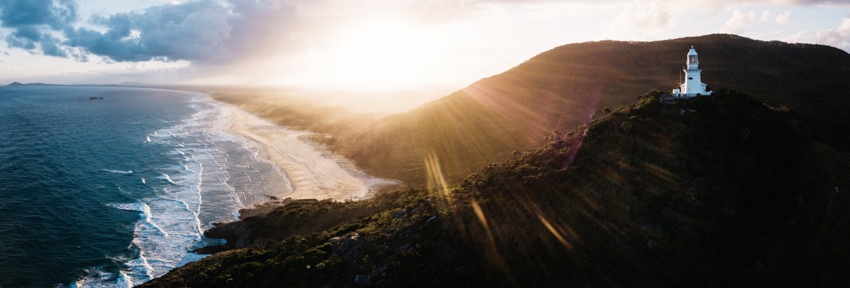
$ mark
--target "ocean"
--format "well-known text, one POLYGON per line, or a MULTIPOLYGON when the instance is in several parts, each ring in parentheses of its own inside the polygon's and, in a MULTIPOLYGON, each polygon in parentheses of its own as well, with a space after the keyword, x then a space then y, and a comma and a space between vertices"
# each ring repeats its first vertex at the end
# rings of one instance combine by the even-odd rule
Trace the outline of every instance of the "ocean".
POLYGON ((228 117, 223 105, 200 93, 138 88, 70 86, 0 87, 0 287, 130 287, 164 274, 171 269, 204 256, 191 253, 192 249, 221 241, 203 237, 202 232, 216 222, 237 220, 239 209, 292 192, 291 183, 275 164, 259 156, 262 152, 259 146, 227 130, 228 117))

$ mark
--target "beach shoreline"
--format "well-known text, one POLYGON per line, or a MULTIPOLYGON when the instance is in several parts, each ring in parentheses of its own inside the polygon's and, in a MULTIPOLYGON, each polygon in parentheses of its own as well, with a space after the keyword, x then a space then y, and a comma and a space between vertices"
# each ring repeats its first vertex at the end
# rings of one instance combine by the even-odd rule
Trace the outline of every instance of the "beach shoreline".
MULTIPOLYGON (((226 122, 223 126, 224 132, 240 136, 257 145, 261 153, 256 157, 262 157, 278 166, 280 174, 290 181, 289 194, 269 195, 277 198, 308 199, 345 201, 366 199, 379 189, 388 186, 401 185, 400 181, 380 178, 369 175, 357 168, 351 160, 333 153, 324 147, 304 138, 317 133, 305 130, 294 130, 274 123, 232 104, 209 97, 210 101, 224 111, 226 122)), ((281 189, 274 187, 267 187, 272 191, 281 189)), ((248 210, 254 207, 243 207, 248 210)))

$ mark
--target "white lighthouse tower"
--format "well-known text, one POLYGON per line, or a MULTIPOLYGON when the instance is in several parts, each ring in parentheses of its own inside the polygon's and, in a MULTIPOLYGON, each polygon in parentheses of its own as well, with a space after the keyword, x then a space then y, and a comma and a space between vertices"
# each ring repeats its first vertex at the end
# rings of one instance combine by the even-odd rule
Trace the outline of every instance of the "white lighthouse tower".
POLYGON ((701 82, 701 70, 699 67, 698 54, 692 46, 687 55, 686 63, 686 67, 683 71, 686 77, 683 82, 679 85, 679 89, 674 89, 673 92, 674 96, 680 98, 691 98, 700 95, 707 96, 711 94, 711 91, 706 91, 707 85, 701 82))

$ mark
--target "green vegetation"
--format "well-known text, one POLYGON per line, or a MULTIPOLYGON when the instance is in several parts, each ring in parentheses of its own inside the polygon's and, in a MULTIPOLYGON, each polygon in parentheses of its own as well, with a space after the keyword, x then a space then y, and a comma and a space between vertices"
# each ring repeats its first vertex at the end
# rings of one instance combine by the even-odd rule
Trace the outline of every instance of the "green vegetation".
POLYGON ((457 277, 458 267, 452 263, 466 261, 458 257, 476 255, 467 253, 445 240, 452 239, 444 219, 423 191, 407 191, 384 194, 366 201, 338 203, 329 201, 297 200, 275 209, 271 213, 224 225, 229 226, 237 225, 245 229, 230 229, 228 239, 240 241, 246 247, 218 253, 200 261, 189 264, 153 281, 143 284, 142 287, 279 287, 353 286, 358 275, 369 278, 365 283, 380 286, 435 286, 457 277), (335 223, 332 228, 324 228, 328 218, 350 217, 335 223), (287 233, 293 226, 299 233, 287 233), (357 215, 367 210, 369 215, 357 215))
POLYGON ((304 103, 278 103, 280 99, 228 92, 215 97, 282 124, 331 135, 317 139, 376 175, 404 180, 412 189, 381 193, 372 199, 355 202, 288 200, 244 213, 242 221, 223 224, 206 233, 229 240, 227 246, 208 249, 221 252, 142 285, 146 287, 358 287, 520 286, 527 287, 727 287, 731 286, 850 287, 845 269, 850 266, 850 196, 846 191, 850 185, 850 104, 850 56, 841 50, 824 46, 763 42, 730 35, 711 35, 646 43, 607 41, 566 45, 547 51, 504 73, 486 79, 409 112, 377 119, 304 103), (699 49, 705 83, 749 92, 751 96, 720 88, 711 96, 664 105, 657 100, 661 93, 653 88, 674 86, 687 49, 692 45, 699 49), (650 91, 635 100, 634 91, 650 91))
POLYGON ((784 105, 806 123, 812 136, 820 141, 833 143, 839 151, 850 151, 850 114, 845 111, 850 104, 850 55, 834 47, 759 41, 726 34, 716 34, 652 42, 602 41, 564 45, 542 53, 503 73, 480 80, 465 88, 408 112, 378 119, 351 115, 332 109, 299 104, 286 107, 255 97, 256 93, 222 93, 218 99, 235 103, 250 102, 243 108, 284 125, 299 127, 334 136, 320 139, 335 151, 356 161, 358 166, 378 176, 401 180, 414 187, 425 187, 428 178, 425 160, 429 156, 440 160, 447 182, 456 184, 468 174, 488 164, 509 159, 512 151, 532 149, 544 144, 543 140, 552 130, 567 131, 604 115, 612 108, 635 103, 634 94, 660 88, 671 90, 678 81, 688 48, 693 45, 700 53, 703 80, 710 86, 743 91, 770 105, 784 105))
POLYGON ((481 246, 495 245, 494 251, 513 251, 512 247, 536 247, 506 260, 509 269, 531 279, 546 279, 566 273, 563 265, 539 265, 571 259, 574 278, 565 281, 594 286, 653 286, 657 287, 718 286, 804 286, 822 281, 819 277, 829 275, 838 283, 847 283, 839 267, 846 267, 850 245, 835 243, 848 235, 832 221, 848 217, 848 197, 833 190, 850 182, 850 155, 837 152, 826 144, 814 142, 790 114, 771 110, 752 98, 729 91, 721 91, 712 96, 666 106, 650 98, 620 109, 590 125, 573 164, 557 157, 570 154, 557 152, 576 145, 551 143, 500 166, 492 166, 479 176, 471 178, 473 191, 485 192, 482 209, 493 231, 509 231, 515 238, 500 237, 497 241, 479 236, 476 242, 481 246), (833 239, 830 248, 822 246, 825 239, 833 239))
POLYGON ((667 105, 659 103, 657 90, 567 133, 549 131, 541 145, 469 175, 457 185, 389 192, 358 202, 296 200, 271 209, 270 213, 247 213, 243 221, 222 225, 209 233, 229 239, 225 251, 179 268, 141 287, 486 287, 609 287, 850 286, 845 269, 850 265, 850 231, 845 228, 850 215, 850 195, 840 190, 850 187, 850 154, 836 148, 847 143, 817 137, 816 129, 798 114, 729 90, 718 90, 714 95, 667 105))

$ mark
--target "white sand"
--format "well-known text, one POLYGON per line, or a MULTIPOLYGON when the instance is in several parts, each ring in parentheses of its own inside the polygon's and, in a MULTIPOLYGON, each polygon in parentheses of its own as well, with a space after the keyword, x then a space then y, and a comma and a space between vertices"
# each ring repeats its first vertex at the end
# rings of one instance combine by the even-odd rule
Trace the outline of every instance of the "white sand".
POLYGON ((292 130, 256 116, 231 104, 218 102, 225 111, 225 116, 231 123, 229 127, 230 131, 258 143, 270 160, 278 165, 281 170, 293 185, 291 194, 279 196, 297 199, 333 199, 338 201, 363 199, 370 196, 370 192, 382 186, 400 184, 398 181, 373 177, 366 174, 356 168, 351 161, 341 156, 333 154, 323 147, 303 138, 314 133, 307 131, 292 130))

